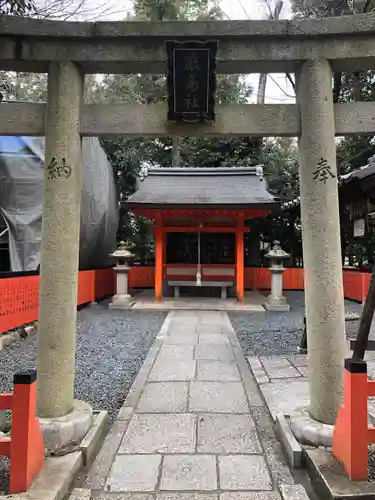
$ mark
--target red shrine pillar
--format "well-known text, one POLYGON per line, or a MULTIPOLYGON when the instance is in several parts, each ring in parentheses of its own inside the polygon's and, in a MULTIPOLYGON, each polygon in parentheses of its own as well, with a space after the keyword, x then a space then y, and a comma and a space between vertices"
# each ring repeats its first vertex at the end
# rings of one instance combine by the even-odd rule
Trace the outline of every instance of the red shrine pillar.
POLYGON ((167 242, 167 233, 164 229, 163 232, 163 272, 163 276, 162 274, 163 281, 167 279, 167 264, 166 260, 167 242))
POLYGON ((236 286, 237 300, 240 302, 244 302, 244 228, 244 219, 242 215, 238 221, 237 225, 236 238, 236 286))
POLYGON ((164 240, 165 242, 162 219, 158 219, 156 223, 155 240, 155 301, 162 301, 163 278, 164 270, 163 271, 164 251, 164 240))

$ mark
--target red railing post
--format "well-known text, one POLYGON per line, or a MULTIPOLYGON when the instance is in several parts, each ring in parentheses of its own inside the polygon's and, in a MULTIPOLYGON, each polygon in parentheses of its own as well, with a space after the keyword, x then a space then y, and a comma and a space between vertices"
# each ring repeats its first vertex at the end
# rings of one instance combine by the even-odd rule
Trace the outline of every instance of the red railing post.
POLYGON ((36 370, 21 372, 14 375, 14 388, 12 400, 12 432, 10 448, 10 493, 12 494, 26 491, 42 467, 44 462, 44 445, 42 435, 36 413, 36 370))
POLYGON ((333 435, 332 448, 333 455, 343 464, 346 472, 351 480, 366 480, 368 476, 368 448, 369 440, 368 417, 368 392, 367 365, 364 361, 349 359, 345 359, 344 382, 344 403, 339 409, 333 435))

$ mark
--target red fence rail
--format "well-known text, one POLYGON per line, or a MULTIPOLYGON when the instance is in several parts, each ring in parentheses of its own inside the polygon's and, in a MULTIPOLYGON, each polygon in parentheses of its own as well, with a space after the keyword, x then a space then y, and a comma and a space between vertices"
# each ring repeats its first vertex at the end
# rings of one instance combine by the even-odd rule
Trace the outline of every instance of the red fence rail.
MULTIPOLYGON (((38 298, 39 276, 0 278, 0 334, 21 325, 37 320, 38 314, 38 298)), ((112 268, 79 272, 77 301, 78 305, 97 301, 114 294, 115 286, 115 278, 112 268)), ((366 296, 369 284, 370 276, 367 272, 343 270, 344 294, 346 298, 362 302, 366 296)), ((245 289, 270 290, 271 276, 268 268, 245 268, 245 289)), ((155 271, 153 266, 138 266, 131 268, 129 275, 129 287, 134 288, 154 288, 155 271)), ((283 290, 304 290, 304 268, 287 268, 283 274, 283 290)))
MULTIPOLYGON (((17 327, 37 320, 38 314, 39 276, 26 276, 18 277, 4 278, 0 279, 0 334, 17 327)), ((99 300, 114 294, 114 277, 112 268, 87 271, 79 271, 78 282, 77 305, 81 305, 99 300)))

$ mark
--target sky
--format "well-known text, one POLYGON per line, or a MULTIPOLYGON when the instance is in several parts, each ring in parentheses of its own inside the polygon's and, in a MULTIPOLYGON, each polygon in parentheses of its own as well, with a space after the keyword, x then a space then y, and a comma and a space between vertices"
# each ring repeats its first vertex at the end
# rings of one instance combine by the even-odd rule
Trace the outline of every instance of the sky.
MULTIPOLYGON (((267 19, 268 15, 268 11, 264 0, 219 0, 220 5, 227 17, 232 20, 241 19, 267 19)), ((132 0, 101 0, 89 0, 90 10, 78 17, 87 19, 93 16, 95 12, 102 13, 94 20, 122 20, 127 12, 131 12, 132 8, 132 0)), ((294 91, 285 74, 272 74, 267 78, 266 95, 265 103, 271 103, 278 104, 295 102, 294 91)), ((254 74, 245 76, 253 90, 253 94, 250 102, 256 102, 259 78, 259 75, 254 74)), ((291 13, 290 0, 284 0, 283 9, 279 19, 286 19, 291 17, 291 13)), ((275 0, 268 0, 271 7, 275 5, 275 0)), ((48 0, 40 0, 41 3, 45 2, 48 3, 48 0)))
MULTIPOLYGON (((230 19, 267 19, 268 13, 264 0, 221 0, 221 7, 230 19)), ((291 103, 295 102, 294 92, 292 86, 286 78, 285 74, 272 74, 267 78, 266 95, 265 103, 291 103)), ((253 89, 253 94, 252 101, 256 103, 259 75, 254 74, 247 77, 253 89)), ((283 9, 279 19, 287 19, 291 17, 291 13, 290 0, 284 0, 283 9)), ((274 0, 269 0, 271 6, 275 4, 274 0)))

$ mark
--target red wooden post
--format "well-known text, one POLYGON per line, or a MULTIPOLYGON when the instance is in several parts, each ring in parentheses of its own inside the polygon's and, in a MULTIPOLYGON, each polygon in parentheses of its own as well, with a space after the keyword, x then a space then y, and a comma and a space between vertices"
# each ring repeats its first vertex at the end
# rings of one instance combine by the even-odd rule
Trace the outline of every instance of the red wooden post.
POLYGON ((44 445, 42 435, 36 413, 36 370, 23 372, 14 375, 14 389, 12 397, 12 433, 10 447, 10 494, 25 492, 31 484, 33 480, 42 467, 44 462, 44 445))
POLYGON ((167 278, 167 263, 166 259, 167 245, 167 232, 163 231, 163 280, 166 280, 167 278))
POLYGON ((244 221, 243 216, 240 216, 237 226, 236 239, 236 281, 237 299, 240 303, 244 301, 244 228, 244 221))
POLYGON ((162 221, 158 219, 155 235, 155 301, 162 301, 163 276, 163 241, 164 237, 163 232, 162 221))
POLYGON ((345 359, 344 384, 344 403, 339 410, 334 430, 332 448, 333 455, 342 463, 348 475, 351 480, 366 480, 368 476, 368 448, 369 440, 368 417, 368 391, 367 364, 363 361, 351 359, 345 359))

